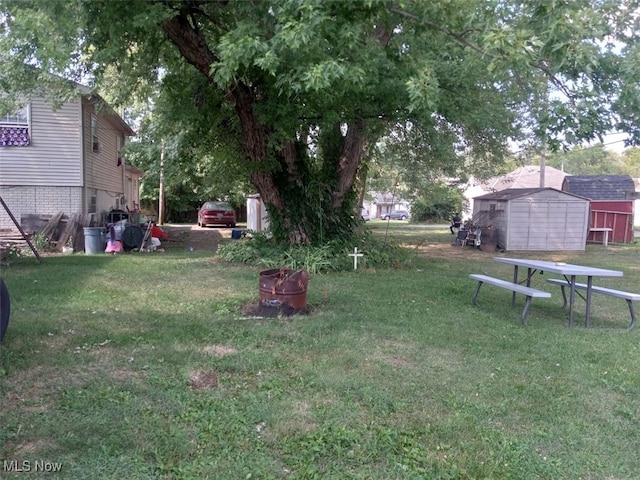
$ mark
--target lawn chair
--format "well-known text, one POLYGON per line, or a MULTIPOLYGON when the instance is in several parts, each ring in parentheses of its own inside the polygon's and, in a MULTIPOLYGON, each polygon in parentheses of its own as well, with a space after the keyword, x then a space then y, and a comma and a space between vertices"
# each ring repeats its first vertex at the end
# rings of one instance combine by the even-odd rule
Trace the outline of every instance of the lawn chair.
POLYGON ((474 242, 473 246, 478 249, 480 249, 481 242, 481 238, 482 230, 479 228, 477 228, 474 233, 474 242))
POLYGON ((457 233, 454 243, 454 246, 458 246, 462 247, 466 246, 468 238, 468 230, 463 229, 459 229, 457 233))

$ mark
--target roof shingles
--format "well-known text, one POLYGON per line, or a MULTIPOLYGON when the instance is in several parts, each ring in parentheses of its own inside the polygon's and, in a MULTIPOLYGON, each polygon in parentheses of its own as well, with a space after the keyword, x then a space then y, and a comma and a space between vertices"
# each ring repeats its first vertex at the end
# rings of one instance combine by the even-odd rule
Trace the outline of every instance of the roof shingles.
POLYGON ((584 197, 593 200, 624 200, 630 198, 629 195, 635 193, 635 185, 633 179, 627 175, 577 175, 565 177, 562 187, 563 191, 584 197))

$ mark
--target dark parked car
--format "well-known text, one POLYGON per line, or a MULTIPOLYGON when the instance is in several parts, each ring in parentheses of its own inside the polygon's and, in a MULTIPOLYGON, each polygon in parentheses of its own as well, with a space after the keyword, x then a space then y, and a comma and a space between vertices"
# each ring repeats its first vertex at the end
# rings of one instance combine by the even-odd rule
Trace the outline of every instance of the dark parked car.
POLYGON ((198 226, 204 227, 210 225, 225 225, 231 227, 236 227, 236 214, 234 210, 228 202, 216 201, 209 201, 204 203, 198 212, 198 226))
POLYGON ((384 213, 381 217, 382 220, 394 219, 395 220, 405 220, 409 218, 409 212, 406 210, 395 210, 389 213, 385 214, 384 213))

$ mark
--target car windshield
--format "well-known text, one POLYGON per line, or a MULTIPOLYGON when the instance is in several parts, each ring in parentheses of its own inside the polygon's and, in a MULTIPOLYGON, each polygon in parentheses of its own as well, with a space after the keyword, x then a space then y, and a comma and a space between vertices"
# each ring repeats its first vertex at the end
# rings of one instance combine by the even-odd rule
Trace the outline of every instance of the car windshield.
POLYGON ((228 202, 207 202, 201 207, 205 210, 219 210, 228 211, 232 210, 228 202))

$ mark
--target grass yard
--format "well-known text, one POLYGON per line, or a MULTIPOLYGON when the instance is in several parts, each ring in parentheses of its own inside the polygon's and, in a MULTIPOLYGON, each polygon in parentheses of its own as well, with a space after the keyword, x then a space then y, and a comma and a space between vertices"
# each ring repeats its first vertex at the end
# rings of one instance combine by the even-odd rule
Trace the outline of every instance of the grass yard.
POLYGON ((598 285, 640 292, 640 245, 590 245, 581 253, 490 253, 450 246, 452 238, 447 227, 415 227, 397 223, 371 222, 370 229, 406 244, 416 255, 410 269, 377 271, 366 267, 366 252, 359 271, 310 276, 308 294, 311 315, 272 319, 250 318, 241 307, 258 302, 258 268, 224 263, 205 251, 168 248, 166 253, 46 257, 40 265, 32 258, 20 259, 1 271, 11 294, 12 314, 7 334, 0 347, 0 478, 89 479, 550 479, 617 480, 638 478, 640 470, 640 328, 626 334, 630 314, 624 300, 594 295, 590 330, 583 327, 584 303, 576 301, 576 328, 569 329, 559 290, 539 278, 533 286, 553 293, 551 299, 533 299, 525 328, 520 323, 523 298, 512 310, 510 291, 484 286, 476 308, 470 303, 475 285, 467 274, 480 273, 511 279, 512 267, 491 261, 494 255, 527 256, 622 270, 625 277, 595 279, 598 285))

